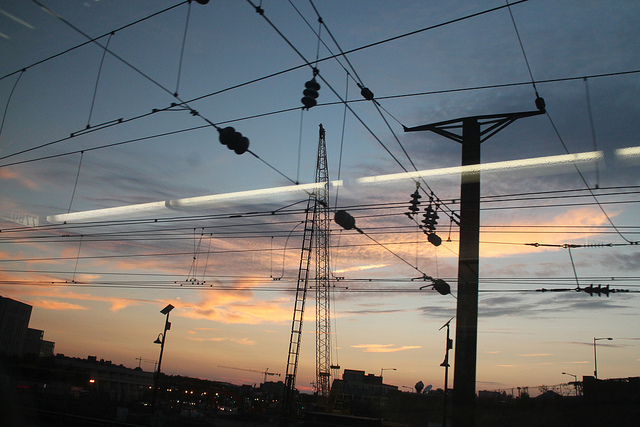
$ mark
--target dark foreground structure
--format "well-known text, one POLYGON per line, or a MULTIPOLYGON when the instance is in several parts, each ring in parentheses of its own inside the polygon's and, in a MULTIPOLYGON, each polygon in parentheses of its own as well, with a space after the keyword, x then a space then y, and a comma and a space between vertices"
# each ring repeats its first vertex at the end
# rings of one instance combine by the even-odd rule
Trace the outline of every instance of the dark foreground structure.
MULTIPOLYGON (((155 411, 150 404, 153 375, 138 368, 132 369, 93 357, 82 359, 59 355, 55 357, 0 358, 0 427, 43 426, 118 426, 122 427, 173 426, 259 427, 284 425, 303 427, 334 426, 383 427, 442 426, 444 390, 431 390, 426 394, 401 392, 378 381, 379 377, 367 375, 360 371, 350 371, 336 387, 339 405, 334 405, 331 411, 317 406, 315 395, 296 395, 294 415, 286 420, 282 420, 280 404, 284 389, 283 382, 267 382, 256 387, 250 385, 240 386, 227 383, 177 376, 162 376, 155 411)), ((598 380, 592 377, 584 377, 584 382, 574 384, 582 390, 582 396, 564 396, 548 391, 533 399, 525 393, 516 398, 503 393, 481 393, 476 402, 475 425, 496 427, 529 426, 638 426, 640 418, 640 378, 598 380)), ((448 426, 451 419, 451 407, 448 407, 448 426)))

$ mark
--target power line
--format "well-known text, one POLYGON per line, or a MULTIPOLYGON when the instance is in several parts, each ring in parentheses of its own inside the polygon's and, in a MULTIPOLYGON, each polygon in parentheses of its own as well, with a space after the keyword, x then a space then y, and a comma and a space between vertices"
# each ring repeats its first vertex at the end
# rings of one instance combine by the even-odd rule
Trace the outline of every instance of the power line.
MULTIPOLYGON (((108 36, 113 33, 118 32, 126 28, 133 26, 146 20, 152 18, 182 5, 186 3, 190 3, 190 0, 185 0, 181 2, 157 12, 120 27, 114 30, 112 30, 100 36, 91 39, 85 42, 58 53, 50 56, 24 67, 20 70, 17 70, 1 77, 0 76, 0 81, 19 72, 22 72, 41 64, 68 53, 83 46, 87 45, 108 36)), ((39 3, 39 2, 32 0, 40 7, 49 11, 49 13, 54 14, 39 3)))

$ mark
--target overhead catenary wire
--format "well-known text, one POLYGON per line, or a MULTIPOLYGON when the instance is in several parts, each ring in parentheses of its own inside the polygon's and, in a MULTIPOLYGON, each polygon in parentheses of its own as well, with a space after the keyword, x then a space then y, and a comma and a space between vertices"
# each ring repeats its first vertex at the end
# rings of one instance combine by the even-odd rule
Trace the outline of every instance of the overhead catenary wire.
MULTIPOLYGON (((403 153, 414 170, 418 171, 417 167, 406 150, 404 146, 382 112, 382 107, 376 99, 373 94, 366 86, 354 67, 349 60, 347 55, 343 51, 335 37, 333 35, 325 21, 321 16, 313 1, 309 1, 319 21, 324 27, 342 56, 349 66, 355 77, 357 85, 362 91, 362 95, 366 100, 370 100, 403 153)), ((450 215, 456 215, 451 208, 450 208, 437 197, 425 179, 421 177, 419 181, 423 183, 431 193, 431 196, 436 198, 442 206, 445 206, 451 213, 450 215)), ((400 123, 397 119, 386 110, 383 110, 390 116, 400 123)), ((320 33, 316 34, 320 41, 320 33)), ((348 78, 350 74, 346 69, 348 78)), ((347 98, 345 95, 345 107, 347 98)), ((296 11, 302 16, 297 8, 296 11)), ((305 18, 305 22, 309 25, 305 18)))
MULTIPOLYGON (((551 117, 549 111, 545 108, 544 101, 538 102, 541 99, 537 90, 534 77, 519 33, 517 27, 515 20, 511 11, 511 8, 508 0, 505 0, 507 5, 522 52, 531 80, 536 97, 536 105, 544 111, 551 125, 563 148, 568 155, 570 152, 551 117)), ((572 164, 585 186, 591 193, 593 198, 606 219, 614 228, 616 228, 611 218, 590 188, 589 184, 583 174, 575 163, 572 164)), ((619 236, 628 243, 632 243, 629 239, 616 229, 619 236)), ((588 96, 588 86, 587 89, 587 96, 589 113, 591 110, 590 100, 588 96)), ((593 137, 595 138, 593 123, 591 120, 592 132, 593 137)))
MULTIPOLYGON (((82 234, 86 236, 105 237, 123 237, 132 234, 157 233, 157 226, 161 224, 216 220, 225 220, 233 217, 242 218, 250 218, 269 217, 302 213, 302 209, 291 209, 296 203, 276 210, 266 210, 247 212, 227 212, 216 214, 179 216, 160 218, 143 218, 135 220, 118 220, 98 221, 73 224, 47 224, 34 227, 8 227, 1 230, 0 241, 11 241, 13 233, 26 233, 24 237, 41 232, 60 230, 64 233, 74 230, 85 230, 82 234), (89 233, 85 229, 99 227, 119 227, 146 224, 151 227, 142 230, 89 233)), ((576 189, 572 190, 557 190, 537 192, 482 196, 484 210, 507 209, 521 209, 535 207, 549 207, 581 206, 586 204, 579 204, 555 203, 543 205, 519 205, 492 208, 486 205, 493 203, 516 202, 541 199, 545 200, 578 198, 591 197, 587 192, 584 196, 585 190, 576 189)), ((610 226, 598 225, 563 226, 559 225, 524 225, 484 224, 481 229, 486 230, 497 227, 508 228, 514 228, 537 229, 536 233, 544 233, 541 227, 555 229, 581 229, 604 232, 614 229, 610 226)), ((389 217, 397 215, 393 210, 403 208, 404 202, 385 202, 349 206, 349 209, 357 211, 368 210, 372 211, 389 210, 388 212, 370 214, 362 217, 371 218, 389 217)), ((600 196, 625 196, 639 193, 637 185, 628 187, 599 188, 600 196)), ((256 226, 256 223, 234 223, 236 231, 232 232, 239 236, 243 234, 236 228, 256 226)), ((222 229, 233 227, 229 224, 214 225, 210 224, 207 229, 216 229, 218 233, 223 233, 222 229)), ((64 238, 72 237, 64 234, 62 236, 50 235, 34 236, 35 239, 64 238)), ((161 231, 166 232, 190 229, 189 227, 165 227, 161 231)), ((297 219, 293 221, 266 222, 274 225, 292 223, 297 223, 297 219)), ((635 227, 621 227, 628 232, 634 232, 635 227)), ((634 200, 623 200, 622 203, 634 203, 634 200)), ((392 229, 399 230, 398 226, 392 229)))
POLYGON ((9 108, 10 102, 12 97, 21 78, 26 70, 22 69, 16 80, 13 85, 6 102, 2 118, 2 120, 0 123, 0 137, 2 134, 2 130, 3 132, 4 125, 9 108))
MULTIPOLYGON (((190 107, 184 100, 180 99, 177 92, 172 92, 163 85, 126 60, 109 49, 108 46, 104 46, 97 41, 92 39, 89 35, 84 32, 67 20, 54 12, 50 9, 42 4, 37 0, 31 0, 65 24, 94 43, 143 77, 165 92, 169 94, 181 102, 181 105, 185 106, 193 116, 201 117, 204 120, 210 125, 218 130, 221 130, 218 125, 202 115, 197 111, 190 107)), ((294 181, 268 162, 250 150, 245 150, 270 168, 285 178, 294 183, 294 181)), ((118 122, 122 122, 121 118, 118 122)), ((170 108, 174 106, 173 103, 170 108)))
POLYGON ((91 126, 91 120, 95 104, 98 88, 100 80, 100 76, 101 76, 105 58, 113 33, 111 33, 108 37, 100 62, 93 94, 90 108, 86 127, 88 130, 91 126))

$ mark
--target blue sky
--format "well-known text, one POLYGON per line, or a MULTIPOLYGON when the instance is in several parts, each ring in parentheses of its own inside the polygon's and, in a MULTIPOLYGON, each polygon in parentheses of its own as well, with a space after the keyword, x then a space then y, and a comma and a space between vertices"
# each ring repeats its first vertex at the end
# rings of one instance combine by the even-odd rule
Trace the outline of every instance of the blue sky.
MULTIPOLYGON (((455 298, 419 289, 421 272, 448 280, 456 291, 458 232, 442 214, 438 232, 445 242, 437 249, 403 212, 416 185, 412 179, 359 186, 358 179, 416 169, 432 173, 426 180, 436 195, 456 211, 461 176, 433 171, 460 166, 460 145, 430 132, 404 133, 402 128, 468 116, 534 110, 535 89, 546 101, 548 114, 517 121, 482 145, 483 164, 598 151, 603 160, 549 167, 483 171, 478 356, 478 390, 567 382, 563 372, 589 376, 593 370, 593 337, 614 336, 614 341, 598 342, 599 376, 624 377, 638 374, 637 291, 640 263, 637 240, 637 154, 623 158, 618 150, 638 146, 639 3, 632 1, 527 1, 510 6, 531 72, 531 76, 505 1, 417 2, 313 2, 326 25, 321 30, 310 2, 261 2, 266 16, 296 50, 247 2, 183 3, 171 1, 110 2, 98 1, 42 2, 59 16, 47 13, 34 2, 0 2, 0 108, 4 118, 0 137, 1 295, 33 304, 32 326, 43 330, 58 352, 81 357, 89 353, 127 365, 158 357, 153 341, 162 328, 161 307, 175 305, 162 368, 168 372, 241 383, 259 382, 263 376, 216 367, 231 366, 284 373, 300 249, 305 192, 259 196, 186 208, 166 209, 163 202, 314 182, 319 123, 326 129, 329 176, 346 184, 331 189, 332 206, 350 207, 358 225, 384 247, 357 233, 332 228, 332 271, 347 280, 335 283, 333 310, 334 357, 341 366, 378 374, 385 367, 385 382, 412 387, 418 380, 441 388, 444 333, 438 330, 455 312, 455 298), (46 223, 50 216, 159 202, 160 206, 137 214, 130 208, 87 227, 46 223), (349 59, 319 61, 319 105, 303 112, 299 98, 312 73, 300 55, 312 62, 339 53, 331 35, 349 59), (250 153, 236 155, 218 142, 218 131, 211 125, 232 126, 250 139, 250 153), (540 288, 572 288, 600 284, 631 291, 598 298, 581 292, 541 293, 540 288), (15 230, 20 213, 38 219, 41 228, 15 230), (32 65, 88 41, 61 19, 90 36, 103 38, 41 63, 32 65), (357 81, 372 90, 382 109, 362 100, 357 81), (107 36, 110 32, 170 7, 174 8, 107 36), (298 202, 282 215, 247 215, 278 210, 298 202), (186 286, 193 277, 216 288, 186 286), (183 101, 199 114, 169 106, 183 101)), ((298 386, 309 390, 315 367, 313 304, 308 304, 298 386)))

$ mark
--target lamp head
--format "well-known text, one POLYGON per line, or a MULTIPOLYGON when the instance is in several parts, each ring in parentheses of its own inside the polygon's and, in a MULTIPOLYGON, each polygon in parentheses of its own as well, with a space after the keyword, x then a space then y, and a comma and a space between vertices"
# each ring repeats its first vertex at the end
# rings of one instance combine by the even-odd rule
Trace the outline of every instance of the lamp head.
MULTIPOLYGON (((162 344, 162 340, 159 338, 163 335, 161 334, 160 333, 154 342, 156 344, 162 344)), ((164 340, 164 337, 163 338, 164 340)))
POLYGON ((170 304, 167 305, 167 306, 160 311, 163 314, 168 315, 170 311, 174 309, 174 306, 170 304))

